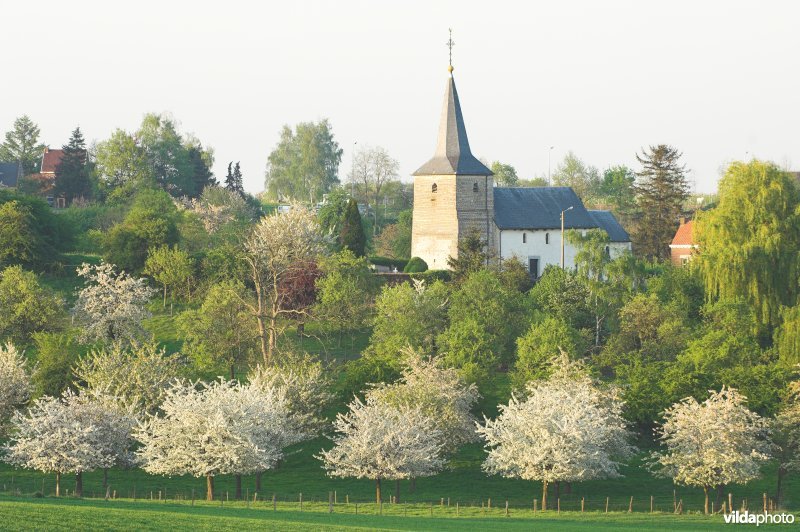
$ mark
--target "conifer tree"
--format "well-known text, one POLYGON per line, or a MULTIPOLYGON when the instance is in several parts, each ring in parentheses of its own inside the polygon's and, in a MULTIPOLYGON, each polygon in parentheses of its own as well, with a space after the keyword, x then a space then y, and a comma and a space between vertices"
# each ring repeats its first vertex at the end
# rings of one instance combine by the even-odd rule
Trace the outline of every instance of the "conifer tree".
POLYGON ((217 181, 209 166, 210 163, 204 158, 209 156, 208 152, 204 151, 202 147, 198 146, 192 146, 188 148, 188 153, 193 172, 194 190, 193 197, 200 197, 205 187, 217 185, 217 181))
POLYGON ((351 251, 358 257, 363 257, 365 254, 366 240, 366 236, 363 229, 361 217, 356 201, 351 198, 348 203, 340 235, 340 241, 343 248, 351 251))
POLYGON ((235 165, 231 162, 229 164, 227 174, 225 180, 225 188, 229 190, 240 194, 244 194, 243 183, 243 179, 240 167, 240 163, 237 161, 235 165))
POLYGON ((637 160, 644 166, 638 174, 639 181, 635 186, 637 202, 642 213, 642 217, 637 231, 635 243, 639 253, 649 258, 664 259, 669 257, 669 245, 677 228, 682 205, 688 196, 689 189, 685 177, 685 165, 678 163, 682 154, 676 148, 663 144, 649 147, 641 156, 637 154, 637 160))
POLYGON ((13 129, 5 133, 5 139, 0 146, 0 161, 9 162, 20 161, 23 166, 24 175, 28 175, 38 171, 44 147, 39 141, 40 129, 26 114, 14 120, 13 129))
POLYGON ((91 185, 87 165, 85 140, 78 126, 72 133, 68 144, 63 146, 63 156, 55 171, 55 191, 58 196, 63 195, 68 205, 73 199, 81 197, 88 198, 91 193, 91 185))

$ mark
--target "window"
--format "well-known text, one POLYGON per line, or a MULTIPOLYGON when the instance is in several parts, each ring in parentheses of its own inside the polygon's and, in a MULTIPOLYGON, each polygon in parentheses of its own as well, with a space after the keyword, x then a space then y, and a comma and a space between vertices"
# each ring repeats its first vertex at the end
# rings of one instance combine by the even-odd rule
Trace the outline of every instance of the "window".
POLYGON ((550 243, 549 234, 550 233, 546 233, 545 236, 545 244, 549 244, 550 243))
POLYGON ((479 186, 477 182, 473 183, 473 191, 474 193, 478 193, 479 191, 479 186))
POLYGON ((431 188, 431 192, 434 193, 436 193, 438 189, 437 184, 435 183, 433 183, 431 188))
POLYGON ((527 242, 527 237, 526 233, 523 233, 522 238, 522 242, 525 243, 527 242))

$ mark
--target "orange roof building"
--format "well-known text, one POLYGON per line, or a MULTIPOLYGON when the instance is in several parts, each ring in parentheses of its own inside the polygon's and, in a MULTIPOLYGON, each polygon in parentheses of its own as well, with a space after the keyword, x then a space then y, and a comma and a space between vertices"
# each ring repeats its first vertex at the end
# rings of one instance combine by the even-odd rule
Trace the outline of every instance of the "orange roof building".
POLYGON ((685 265, 691 258, 693 251, 699 247, 695 242, 693 236, 693 220, 686 221, 682 217, 681 223, 670 245, 671 262, 677 266, 685 265))

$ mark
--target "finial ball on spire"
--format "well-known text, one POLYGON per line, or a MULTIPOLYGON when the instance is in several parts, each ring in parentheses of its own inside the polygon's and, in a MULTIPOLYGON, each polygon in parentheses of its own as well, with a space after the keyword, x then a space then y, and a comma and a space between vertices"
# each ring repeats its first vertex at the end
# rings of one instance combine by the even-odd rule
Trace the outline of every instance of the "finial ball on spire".
POLYGON ((448 68, 448 72, 452 74, 452 73, 454 69, 455 68, 451 65, 449 65, 448 68))

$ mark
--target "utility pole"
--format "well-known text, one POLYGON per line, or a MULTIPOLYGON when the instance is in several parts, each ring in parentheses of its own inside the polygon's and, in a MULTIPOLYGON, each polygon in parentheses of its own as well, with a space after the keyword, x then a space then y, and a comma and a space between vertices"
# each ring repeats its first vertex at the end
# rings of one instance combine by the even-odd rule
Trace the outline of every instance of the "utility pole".
POLYGON ((551 156, 554 146, 550 146, 548 153, 548 186, 552 185, 551 180, 551 156))
POLYGON ((351 197, 355 198, 354 188, 355 180, 355 163, 356 149, 357 141, 353 141, 353 150, 351 158, 351 197))
POLYGON ((565 267, 565 255, 564 220, 564 215, 566 211, 572 210, 574 206, 571 206, 566 209, 561 211, 561 260, 560 260, 562 271, 565 267))

